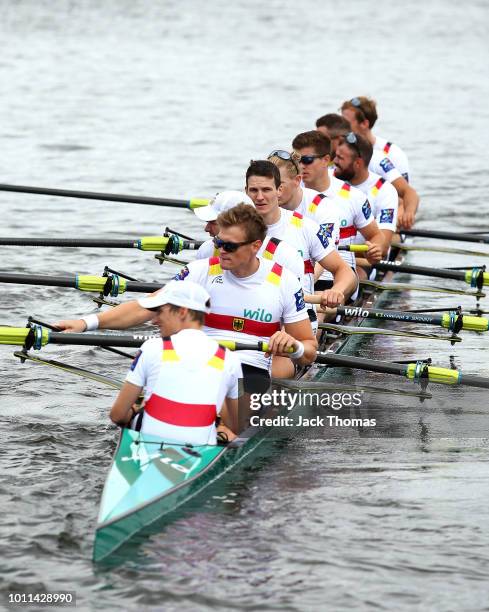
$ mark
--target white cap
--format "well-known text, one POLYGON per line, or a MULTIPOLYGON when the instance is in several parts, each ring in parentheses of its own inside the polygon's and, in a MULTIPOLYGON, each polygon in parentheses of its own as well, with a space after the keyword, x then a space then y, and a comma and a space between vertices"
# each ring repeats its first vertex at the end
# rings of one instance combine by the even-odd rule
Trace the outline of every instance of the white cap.
POLYGON ((241 203, 254 206, 253 201, 244 192, 236 191, 224 191, 217 194, 210 202, 207 206, 193 209, 197 217, 202 220, 207 222, 216 220, 219 214, 232 208, 241 203))
POLYGON ((210 295, 202 286, 192 281, 180 281, 172 280, 153 296, 138 299, 139 305, 147 309, 157 308, 166 304, 190 308, 190 309, 206 313, 210 311, 209 305, 210 303, 210 295))

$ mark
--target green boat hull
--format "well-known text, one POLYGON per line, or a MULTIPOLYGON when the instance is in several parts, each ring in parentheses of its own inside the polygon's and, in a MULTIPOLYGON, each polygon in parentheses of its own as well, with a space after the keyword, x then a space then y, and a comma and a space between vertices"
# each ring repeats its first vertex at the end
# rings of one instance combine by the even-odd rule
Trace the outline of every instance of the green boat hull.
POLYGON ((225 446, 193 446, 177 445, 128 429, 123 429, 104 488, 93 550, 93 560, 100 563, 138 532, 171 512, 194 497, 246 456, 263 440, 266 430, 251 427, 232 443, 225 446))

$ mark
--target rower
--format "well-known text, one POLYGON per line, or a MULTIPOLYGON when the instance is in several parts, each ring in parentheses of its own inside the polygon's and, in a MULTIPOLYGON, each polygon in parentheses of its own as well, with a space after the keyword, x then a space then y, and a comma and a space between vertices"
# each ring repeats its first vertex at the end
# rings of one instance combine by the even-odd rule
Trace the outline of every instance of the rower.
POLYGON ((341 109, 342 114, 348 121, 353 131, 358 133, 369 141, 372 145, 374 149, 380 151, 389 158, 405 179, 409 182, 409 165, 407 156, 403 150, 397 144, 390 142, 386 139, 375 135, 372 130, 378 118, 376 103, 373 99, 363 96, 359 96, 343 102, 341 109))
POLYGON ((337 147, 346 134, 351 131, 350 123, 341 115, 334 113, 330 113, 319 117, 316 121, 316 129, 330 139, 331 145, 331 160, 329 165, 331 171, 334 171, 334 163, 333 161, 337 147))
POLYGON ((267 226, 267 235, 283 240, 292 245, 300 252, 304 263, 304 290, 307 295, 313 293, 314 283, 314 267, 316 263, 331 274, 334 280, 331 287, 322 292, 321 304, 323 308, 336 306, 345 302, 346 297, 350 295, 356 288, 357 278, 350 268, 345 264, 335 248, 334 242, 318 224, 296 211, 285 210, 279 206, 279 190, 281 183, 280 173, 276 165, 266 159, 251 162, 246 174, 246 191, 253 201, 257 211, 267 226))
MULTIPOLYGON (((211 311, 206 315, 204 331, 210 336, 247 342, 262 340, 269 343, 268 353, 264 354, 253 351, 239 351, 238 356, 243 366, 244 389, 246 393, 263 393, 270 386, 270 364, 272 355, 279 355, 293 359, 298 366, 306 366, 315 360, 317 345, 306 310, 301 284, 292 273, 275 262, 257 258, 256 255, 265 237, 267 229, 261 217, 252 206, 240 205, 218 216, 219 234, 215 238, 215 245, 220 249, 220 258, 192 261, 175 278, 184 281, 191 280, 206 288, 211 297, 211 311)), ((150 312, 136 300, 121 304, 98 314, 91 314, 81 319, 60 321, 55 324, 61 329, 70 332, 90 331, 98 328, 123 329, 144 323, 152 318, 150 312)), ((294 365, 289 358, 288 377, 294 374, 294 365)))
POLYGON ((372 131, 377 119, 376 102, 366 97, 355 97, 342 103, 341 113, 349 122, 352 131, 365 137, 374 146, 374 152, 368 168, 393 184, 402 200, 399 205, 398 221, 400 226, 405 229, 409 229, 413 226, 419 203, 419 197, 417 193, 409 183, 409 170, 407 158, 403 151, 396 145, 389 142, 385 139, 375 136, 372 131))
POLYGON ((216 445, 216 421, 222 417, 223 423, 220 429, 229 440, 235 437, 231 428, 236 427, 238 415, 238 396, 239 380, 243 375, 238 357, 205 335, 202 330, 205 314, 210 312, 210 296, 204 288, 196 283, 171 281, 160 292, 139 301, 140 306, 148 311, 154 324, 159 327, 161 338, 153 338, 144 342, 136 356, 110 412, 111 419, 118 425, 126 426, 132 421, 141 433, 156 436, 172 443, 199 445, 216 445), (136 411, 134 407, 144 387, 144 405, 142 411, 136 411), (225 402, 225 412, 220 413, 225 402))
MULTIPOLYGON (((334 162, 335 168, 334 175, 339 179, 347 182, 359 189, 367 196, 372 208, 373 213, 384 239, 382 257, 387 258, 393 235, 396 229, 398 205, 398 196, 394 187, 379 175, 369 171, 368 167, 372 153, 372 146, 369 141, 357 134, 349 132, 337 147, 334 162)), ((365 279, 367 275, 361 267, 357 271, 360 278, 365 279)), ((355 237, 354 242, 359 245, 363 242, 362 235, 355 237)))
POLYGON ((328 206, 322 201, 325 196, 317 191, 302 185, 302 177, 300 165, 300 156, 294 151, 290 152, 283 150, 273 150, 268 157, 268 160, 275 164, 279 170, 281 181, 278 196, 280 207, 293 212, 295 211, 309 218, 318 223, 327 236, 336 244, 339 239, 339 218, 336 208, 328 206))
MULTIPOLYGON (((219 214, 228 210, 241 203, 252 206, 254 206, 253 202, 246 193, 236 191, 225 191, 220 193, 212 200, 208 206, 194 209, 195 214, 201 219, 207 221, 205 229, 212 237, 203 243, 199 248, 196 254, 196 259, 203 259, 214 256, 219 256, 219 251, 214 245, 212 238, 218 234, 219 230, 217 219, 219 214)), ((257 254, 258 257, 262 257, 274 261, 287 268, 302 282, 304 272, 302 259, 295 248, 283 241, 267 236, 263 242, 257 254)))
MULTIPOLYGON (((358 232, 363 236, 368 246, 366 257, 367 261, 372 264, 381 261, 384 240, 371 210, 370 204, 364 193, 332 175, 328 172, 330 158, 331 143, 329 137, 318 131, 314 130, 297 135, 294 139, 292 145, 294 149, 301 157, 300 161, 303 179, 306 186, 316 190, 325 196, 323 202, 337 211, 340 219, 339 240, 339 245, 351 245, 358 232)), ((315 288, 320 291, 330 286, 332 276, 323 272, 316 283, 315 288)), ((354 254, 347 251, 341 251, 341 255, 349 266, 355 271, 356 266, 354 254)))

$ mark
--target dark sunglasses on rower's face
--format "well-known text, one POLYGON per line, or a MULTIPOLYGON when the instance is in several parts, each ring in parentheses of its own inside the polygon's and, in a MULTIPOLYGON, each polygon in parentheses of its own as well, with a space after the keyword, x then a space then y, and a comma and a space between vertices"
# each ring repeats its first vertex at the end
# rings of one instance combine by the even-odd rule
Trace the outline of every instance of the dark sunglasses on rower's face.
POLYGON ((315 161, 313 160, 317 159, 321 158, 325 156, 324 154, 318 154, 314 155, 305 155, 301 156, 300 161, 303 165, 310 165, 315 161))
POLYGON ((295 159, 293 155, 288 152, 284 150, 273 150, 269 155, 267 159, 269 160, 274 156, 278 157, 283 160, 292 162, 292 163, 296 169, 297 173, 301 174, 300 173, 300 169, 296 159, 295 159))
POLYGON ((242 246, 250 244, 255 240, 250 240, 241 242, 224 241, 217 236, 213 238, 213 242, 214 246, 218 249, 222 249, 226 252, 231 253, 235 252, 242 246))

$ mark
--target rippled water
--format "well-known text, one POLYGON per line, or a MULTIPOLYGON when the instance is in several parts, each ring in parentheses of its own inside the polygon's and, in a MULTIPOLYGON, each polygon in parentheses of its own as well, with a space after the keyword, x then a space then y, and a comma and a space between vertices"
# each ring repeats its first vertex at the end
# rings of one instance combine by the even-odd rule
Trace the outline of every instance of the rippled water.
MULTIPOLYGON (((287 147, 295 134, 312 127, 317 116, 337 109, 342 100, 363 92, 377 98, 381 115, 377 132, 399 142, 409 152, 414 183, 423 198, 419 227, 478 229, 486 225, 488 107, 486 2, 409 2, 385 7, 363 0, 344 5, 309 0, 304 3, 199 1, 157 3, 114 1, 99 3, 2 2, 1 112, 2 182, 172 197, 208 196, 223 188, 241 188, 247 163, 277 147, 287 147)), ((434 398, 423 402, 407 396, 368 394, 360 413, 379 420, 375 430, 329 427, 280 432, 248 465, 235 471, 172 521, 137 540, 126 556, 112 567, 95 568, 90 561, 93 532, 101 490, 115 444, 115 431, 106 420, 114 391, 40 366, 16 363, 10 346, 0 349, 2 434, 0 497, 1 524, 0 593, 74 590, 81 609, 287 609, 486 610, 489 557, 487 494, 487 395, 480 391, 430 389, 434 398)), ((122 237, 155 234, 167 225, 199 238, 204 237, 201 225, 188 211, 4 193, 0 193, 4 236, 122 237)), ((33 273, 100 273, 105 263, 144 280, 169 279, 175 268, 159 267, 150 254, 105 250, 2 248, 3 271, 33 273)), ((29 313, 50 320, 89 312, 93 307, 88 296, 64 289, 2 284, 0 323, 23 326, 29 313)), ((451 353, 464 371, 489 375, 485 338, 466 334, 462 346, 407 339, 372 339, 355 347, 356 353, 388 359, 430 356, 445 367, 451 353)), ((43 354, 122 378, 127 363, 98 349, 47 347, 43 354)), ((410 294, 390 303, 397 307, 472 304, 469 299, 410 294)), ((410 256, 410 262, 462 266, 468 259, 423 253, 410 256)), ((356 382, 413 391, 407 382, 392 383, 377 375, 358 374, 356 382)))

